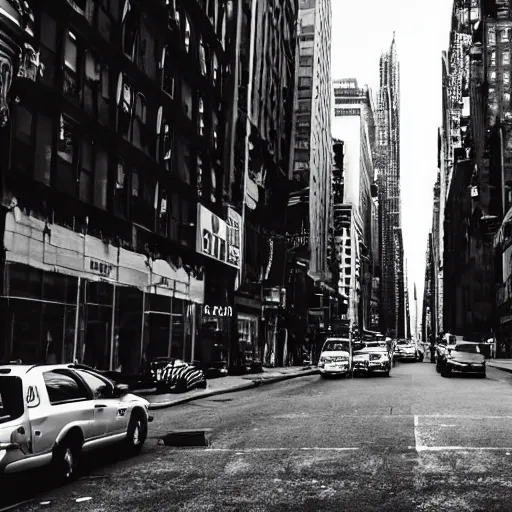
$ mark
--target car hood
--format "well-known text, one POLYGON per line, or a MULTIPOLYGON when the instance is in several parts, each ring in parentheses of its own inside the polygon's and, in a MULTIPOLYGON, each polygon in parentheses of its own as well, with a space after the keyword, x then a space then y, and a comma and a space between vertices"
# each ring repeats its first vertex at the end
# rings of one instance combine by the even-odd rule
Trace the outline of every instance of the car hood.
POLYGON ((484 355, 475 353, 460 352, 452 351, 450 355, 452 360, 459 362, 476 363, 480 363, 485 361, 484 355))
POLYGON ((367 352, 358 352, 353 354, 353 360, 365 360, 369 359, 369 353, 367 352))
POLYGON ((337 357, 349 357, 349 355, 350 355, 348 351, 326 351, 322 352, 320 357, 326 357, 330 358, 337 357))

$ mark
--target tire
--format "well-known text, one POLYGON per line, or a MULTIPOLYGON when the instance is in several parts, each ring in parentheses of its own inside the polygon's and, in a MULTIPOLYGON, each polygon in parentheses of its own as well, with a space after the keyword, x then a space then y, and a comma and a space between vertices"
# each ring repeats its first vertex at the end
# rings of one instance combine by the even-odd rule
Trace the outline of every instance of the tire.
POLYGON ((61 443, 55 446, 52 459, 53 473, 60 484, 71 482, 78 477, 78 470, 81 454, 82 442, 78 434, 68 434, 61 443))
POLYGON ((436 371, 437 373, 441 373, 441 369, 440 367, 439 360, 436 364, 436 371))
POLYGON ((449 377, 451 373, 451 372, 448 368, 444 367, 443 368, 441 371, 441 376, 445 378, 449 377))
POLYGON ((326 379, 327 378, 327 374, 323 373, 320 373, 320 375, 322 379, 326 379))
POLYGON ((146 416, 140 411, 135 410, 131 415, 127 431, 127 436, 125 442, 128 452, 133 455, 139 454, 147 437, 148 429, 148 424, 146 416))
POLYGON ((390 377, 390 372, 389 370, 385 372, 384 375, 386 377, 390 377))

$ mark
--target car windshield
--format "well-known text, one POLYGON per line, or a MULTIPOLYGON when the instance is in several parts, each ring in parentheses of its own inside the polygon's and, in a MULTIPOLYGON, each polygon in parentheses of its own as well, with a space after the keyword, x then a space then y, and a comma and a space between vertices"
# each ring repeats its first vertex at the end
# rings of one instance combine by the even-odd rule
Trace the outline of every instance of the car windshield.
POLYGON ((465 344, 461 345, 457 345, 454 349, 458 352, 473 353, 481 353, 479 346, 476 343, 475 345, 471 344, 465 344))
POLYGON ((24 411, 24 406, 22 385, 22 381, 19 377, 5 376, 0 376, 0 423, 3 423, 14 420, 22 416, 24 411))
POLYGON ((349 341, 333 340, 332 341, 328 341, 324 344, 323 351, 342 351, 349 352, 349 341))

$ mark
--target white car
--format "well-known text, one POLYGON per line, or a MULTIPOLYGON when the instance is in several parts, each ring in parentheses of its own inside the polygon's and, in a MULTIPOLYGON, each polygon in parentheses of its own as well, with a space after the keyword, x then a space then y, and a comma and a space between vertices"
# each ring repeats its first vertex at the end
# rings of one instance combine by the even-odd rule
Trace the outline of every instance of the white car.
POLYGON ((324 377, 330 375, 346 375, 352 370, 351 349, 351 343, 349 339, 343 338, 327 338, 322 348, 318 366, 321 376, 324 377))
POLYGON ((100 449, 119 442, 124 444, 128 453, 136 454, 140 451, 147 437, 148 423, 153 420, 149 413, 149 401, 129 393, 127 387, 118 385, 91 369, 77 365, 67 364, 52 365, 10 365, 0 366, 0 475, 18 472, 49 465, 53 474, 64 482, 75 477, 81 453, 89 450, 100 449))
POLYGON ((417 350, 415 345, 404 340, 399 340, 396 345, 394 351, 394 355, 395 359, 417 361, 417 350))

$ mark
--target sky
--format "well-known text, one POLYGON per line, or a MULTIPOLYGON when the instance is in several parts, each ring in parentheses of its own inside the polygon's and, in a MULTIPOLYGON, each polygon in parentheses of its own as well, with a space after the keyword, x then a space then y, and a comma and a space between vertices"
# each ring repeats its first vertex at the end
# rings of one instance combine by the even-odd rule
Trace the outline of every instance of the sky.
POLYGON ((390 48, 394 30, 398 58, 400 63, 401 153, 401 186, 402 222, 405 256, 407 263, 411 317, 411 327, 414 331, 414 314, 413 287, 415 282, 418 294, 418 308, 420 318, 424 284, 424 277, 427 241, 432 222, 433 187, 437 176, 437 130, 441 123, 442 110, 441 97, 441 52, 448 48, 452 6, 452 0, 431 0, 427 2, 416 0, 366 0, 360 3, 349 0, 332 0, 332 79, 357 78, 360 87, 367 83, 376 94, 379 83, 379 59, 382 52, 390 48))

